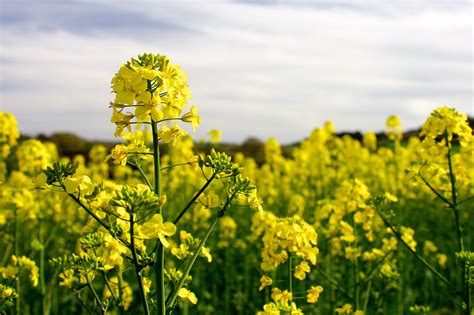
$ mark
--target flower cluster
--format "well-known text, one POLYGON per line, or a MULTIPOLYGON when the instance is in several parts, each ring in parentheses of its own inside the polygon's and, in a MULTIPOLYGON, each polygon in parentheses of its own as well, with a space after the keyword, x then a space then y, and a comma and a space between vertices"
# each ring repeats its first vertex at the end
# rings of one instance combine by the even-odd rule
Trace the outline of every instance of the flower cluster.
MULTIPOLYGON (((157 122, 166 119, 173 119, 179 117, 182 111, 187 105, 187 100, 192 97, 188 87, 186 74, 182 71, 178 65, 172 64, 166 56, 157 54, 143 54, 133 58, 121 67, 112 80, 112 89, 115 94, 115 100, 110 104, 113 108, 112 122, 117 125, 116 136, 122 136, 125 128, 130 129, 131 119, 136 118, 138 122, 149 122, 150 120, 157 122), (134 111, 127 111, 126 108, 134 108, 134 111)), ((189 113, 185 114, 180 120, 191 123, 194 128, 199 125, 200 121, 196 108, 192 107, 189 113)))
POLYGON ((297 216, 286 218, 282 218, 277 220, 274 225, 267 229, 263 237, 262 261, 261 266, 262 270, 267 271, 280 265, 288 260, 290 256, 297 257, 302 260, 300 269, 297 268, 296 274, 303 278, 302 273, 309 272, 309 263, 316 266, 317 257, 319 250, 317 246, 317 234, 313 227, 297 216))
POLYGON ((263 306, 263 311, 257 312, 257 315, 263 315, 284 314, 288 314, 303 315, 303 313, 292 300, 292 293, 286 290, 282 291, 276 287, 272 289, 271 299, 272 297, 273 302, 268 303, 263 306))
POLYGON ((52 157, 51 153, 48 149, 43 143, 38 140, 34 139, 30 139, 21 143, 18 147, 16 154, 18 160, 18 164, 19 170, 27 174, 32 175, 37 175, 52 162, 52 157))
POLYGON ((10 260, 11 264, 5 267, 0 267, 0 274, 2 278, 7 280, 14 281, 17 277, 26 276, 29 280, 32 286, 36 287, 38 285, 39 269, 34 261, 25 256, 18 257, 13 255, 10 260))
POLYGON ((0 112, 0 154, 4 159, 8 156, 10 152, 10 148, 16 144, 19 137, 19 133, 16 120, 14 116, 10 113, 0 112))

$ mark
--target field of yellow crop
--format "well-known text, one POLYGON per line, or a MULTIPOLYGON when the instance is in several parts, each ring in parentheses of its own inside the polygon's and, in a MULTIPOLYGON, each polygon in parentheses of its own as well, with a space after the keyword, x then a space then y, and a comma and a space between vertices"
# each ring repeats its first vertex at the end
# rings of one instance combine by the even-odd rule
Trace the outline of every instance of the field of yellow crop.
MULTIPOLYGON (((266 141, 263 163, 241 153, 230 155, 220 152, 217 144, 210 144, 207 152, 198 152, 191 137, 181 128, 184 123, 196 128, 201 124, 198 109, 187 105, 190 94, 184 72, 164 55, 143 54, 121 65, 111 82, 115 98, 110 103, 111 121, 116 127, 115 136, 122 140, 110 152, 102 145, 93 146, 86 156, 60 157, 54 144, 32 139, 20 141, 16 119, 12 113, 0 113, 0 314, 355 314, 472 314, 474 275, 473 231, 474 225, 474 137, 465 115, 447 107, 438 108, 427 117, 419 135, 404 141, 400 121, 395 115, 387 119, 387 143, 379 145, 375 133, 365 133, 362 141, 335 135, 332 122, 316 129, 302 142, 285 155, 276 139, 266 141)), ((220 135, 215 130, 212 141, 217 142, 220 135)))

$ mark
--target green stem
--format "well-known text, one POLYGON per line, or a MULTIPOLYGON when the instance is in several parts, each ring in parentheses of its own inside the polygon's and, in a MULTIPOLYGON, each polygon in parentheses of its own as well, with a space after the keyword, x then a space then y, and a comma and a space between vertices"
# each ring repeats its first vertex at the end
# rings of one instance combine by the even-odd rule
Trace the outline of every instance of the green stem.
POLYGON ((100 299, 92 285, 88 279, 88 286, 91 291, 93 294, 95 300, 98 305, 100 313, 101 314, 105 314, 104 309, 103 311, 102 301, 101 303, 100 299))
POLYGON ((12 247, 14 247, 10 241, 7 246, 3 255, 3 257, 1 261, 0 262, 0 266, 4 266, 9 258, 11 253, 12 247))
POLYGON ((385 253, 383 257, 382 257, 377 261, 376 261, 374 265, 370 270, 369 272, 366 272, 366 276, 357 283, 354 285, 361 285, 372 280, 372 279, 377 273, 375 272, 379 269, 378 268, 392 252, 390 251, 386 253, 385 253))
MULTIPOLYGON (((457 198, 456 179, 454 174, 452 161, 451 154, 451 147, 449 143, 447 129, 445 132, 445 142, 448 149, 447 158, 448 158, 449 172, 451 186, 452 204, 452 208, 455 220, 457 236, 458 246, 458 251, 463 253, 464 249, 464 245, 462 233, 462 227, 460 221, 460 216, 457 202, 457 198)), ((466 264, 463 264, 463 268, 461 277, 463 285, 463 293, 464 301, 466 305, 465 314, 468 315, 470 314, 470 305, 469 284, 465 280, 466 268, 466 264)))
MULTIPOLYGON (((451 202, 454 215, 457 233, 458 244, 458 248, 459 252, 460 252, 464 251, 464 247, 462 233, 462 228, 460 223, 459 214, 459 210, 457 206, 457 198, 456 183, 455 176, 453 170, 451 155, 451 149, 452 148, 448 147, 448 153, 447 158, 448 156, 449 173, 450 177, 451 187, 452 202, 451 202)), ((447 138, 447 134, 446 136, 446 141, 448 146, 449 144, 447 138)))
POLYGON ((293 289, 292 278, 292 258, 291 253, 288 258, 288 288, 290 293, 292 293, 293 289))
POLYGON ((86 269, 85 278, 86 276, 87 286, 90 289, 99 308, 100 314, 105 314, 102 303, 100 299, 92 285, 90 281, 86 269))
POLYGON ((147 299, 144 290, 142 278, 141 273, 140 266, 138 262, 135 245, 134 228, 134 213, 130 214, 130 228, 131 250, 133 259, 133 263, 135 268, 135 274, 136 276, 139 289, 140 297, 143 307, 144 314, 147 315, 149 314, 149 309, 147 299))
POLYGON ((136 155, 153 155, 153 153, 147 152, 140 152, 131 151, 127 152, 127 154, 136 155))
POLYGON ((337 290, 344 294, 346 297, 352 301, 355 299, 335 280, 331 278, 318 266, 316 266, 316 268, 326 281, 330 284, 337 290))
POLYGON ((174 224, 177 224, 181 218, 186 212, 193 204, 199 197, 207 188, 214 179, 217 174, 215 171, 212 175, 202 187, 194 196, 173 221, 174 224))
POLYGON ((467 198, 463 200, 462 200, 457 204, 458 206, 464 203, 473 199, 474 199, 474 196, 472 196, 467 198))
POLYGON ((369 281, 365 296, 365 299, 363 309, 364 314, 367 314, 367 309, 370 298, 371 291, 372 285, 372 281, 369 281))
POLYGON ((421 174, 419 176, 422 180, 433 193, 440 199, 444 202, 450 207, 452 208, 453 206, 451 202, 437 191, 435 189, 421 174))
POLYGON ((179 121, 177 120, 181 121, 183 119, 176 117, 174 118, 167 118, 156 121, 156 123, 159 123, 169 121, 179 121))
POLYGON ((468 315, 471 310, 471 306, 470 299, 471 296, 470 291, 470 281, 469 268, 470 266, 466 264, 464 264, 464 287, 466 291, 465 293, 466 303, 466 308, 468 313, 468 315))
MULTIPOLYGON (((15 228, 14 239, 14 252, 17 257, 20 255, 19 250, 19 227, 18 216, 16 207, 15 206, 14 213, 14 218, 15 222, 14 223, 15 228)), ((15 306, 15 311, 17 315, 21 315, 21 288, 20 277, 16 277, 16 287, 17 295, 15 306)))
POLYGON ((360 306, 360 301, 359 303, 360 297, 360 288, 359 281, 360 283, 359 274, 358 258, 356 258, 354 266, 354 271, 355 281, 356 285, 354 289, 355 306, 356 310, 358 310, 360 306))
POLYGON ((183 163, 179 163, 171 165, 165 166, 167 167, 163 167, 162 166, 161 171, 175 167, 180 166, 191 165, 191 163, 189 162, 185 162, 183 163))
POLYGON ((73 293, 76 298, 81 306, 90 314, 94 314, 94 313, 87 305, 82 299, 79 294, 79 291, 75 290, 73 290, 73 293))
POLYGON ((45 226, 43 219, 41 222, 42 223, 39 229, 39 240, 42 246, 41 250, 40 251, 40 262, 39 260, 40 268, 39 266, 40 272, 40 287, 42 299, 42 305, 43 315, 47 315, 50 313, 47 301, 46 291, 45 274, 45 256, 44 235, 44 231, 43 226, 45 226))
POLYGON ((135 163, 126 162, 130 165, 135 167, 139 172, 142 178, 150 189, 151 190, 153 190, 153 187, 148 178, 144 172, 143 170, 138 163, 139 162, 135 163))
MULTIPOLYGON (((73 194, 67 194, 81 207, 102 226, 109 232, 111 236, 123 243, 125 246, 129 247, 130 245, 127 241, 121 238, 116 236, 115 237, 113 233, 110 233, 111 229, 109 225, 102 221, 94 212, 89 209, 82 203, 80 199, 73 194)), ((63 183, 60 183, 62 187, 65 192, 65 187, 63 183)))
POLYGON ((379 215, 387 227, 393 232, 396 237, 414 256, 426 267, 436 276, 450 288, 453 292, 458 293, 458 291, 456 287, 439 272, 414 250, 403 240, 400 234, 388 221, 380 212, 376 207, 376 210, 379 215))
POLYGON ((101 273, 104 278, 104 281, 108 290, 109 290, 113 299, 117 304, 117 305, 119 304, 119 300, 118 300, 116 295, 114 291, 112 289, 109 282, 107 277, 105 271, 102 270, 101 273))
POLYGON ((121 266, 119 266, 118 277, 118 286, 119 304, 119 310, 121 315, 125 315, 125 311, 123 305, 123 272, 121 266))
POLYGON ((212 232, 216 226, 221 216, 216 216, 208 228, 204 237, 201 241, 188 264, 185 269, 182 276, 179 280, 175 288, 166 304, 167 308, 169 308, 173 306, 175 302, 178 295, 179 290, 181 289, 189 274, 189 273, 193 266, 205 243, 212 232))
MULTIPOLYGON (((164 251, 163 246, 157 246, 156 251, 156 258, 154 267, 155 271, 155 282, 157 286, 156 293, 157 307, 159 315, 165 315, 166 313, 165 289, 164 282, 164 251)), ((152 120, 151 123, 152 127, 153 145, 153 152, 154 174, 154 193, 159 197, 161 197, 161 181, 160 158, 159 143, 158 138, 157 123, 152 120)), ((160 205, 159 212, 162 216, 163 214, 162 207, 160 205)))

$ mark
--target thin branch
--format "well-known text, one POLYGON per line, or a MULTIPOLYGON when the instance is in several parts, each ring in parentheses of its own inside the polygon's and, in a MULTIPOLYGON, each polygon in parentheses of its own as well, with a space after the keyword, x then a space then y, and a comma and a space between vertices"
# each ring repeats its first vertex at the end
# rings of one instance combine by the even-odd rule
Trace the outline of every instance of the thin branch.
POLYGON ((153 187, 151 183, 147 177, 143 170, 138 164, 139 163, 132 163, 128 161, 127 162, 128 164, 137 168, 137 169, 140 173, 142 178, 150 189, 151 190, 153 190, 153 187))
POLYGON ((139 264, 136 252, 135 244, 134 227, 134 215, 132 212, 130 215, 130 228, 131 250, 133 259, 133 263, 135 268, 135 272, 138 284, 140 296, 140 298, 142 302, 144 314, 147 315, 149 314, 149 309, 147 299, 144 290, 142 278, 141 273, 141 269, 139 264))
POLYGON ((208 228, 204 237, 201 241, 198 247, 194 253, 191 259, 187 265, 181 277, 178 282, 176 287, 170 295, 166 302, 166 307, 167 309, 173 306, 175 302, 179 292, 188 276, 190 271, 192 268, 205 243, 215 227, 220 218, 219 216, 216 216, 208 228))
POLYGON ((419 176, 422 180, 429 188, 434 194, 444 202, 449 205, 449 207, 453 208, 453 204, 447 199, 432 187, 430 183, 420 174, 419 175, 419 176))
POLYGON ((474 199, 474 196, 470 196, 472 197, 469 197, 459 202, 458 201, 458 206, 464 203, 473 199, 474 199))
POLYGON ((342 293, 353 302, 354 298, 335 280, 331 278, 318 266, 315 267, 326 280, 330 284, 336 289, 340 291, 342 293))
POLYGON ((191 165, 191 163, 190 162, 186 162, 184 163, 179 163, 171 165, 164 167, 161 168, 161 171, 165 171, 164 170, 172 168, 178 166, 191 165))
POLYGON ((375 208, 376 210, 379 215, 385 224, 394 234, 399 241, 426 267, 436 276, 442 281, 452 290, 457 294, 459 293, 458 289, 448 280, 430 264, 414 250, 405 242, 400 234, 391 224, 384 216, 379 210, 376 206, 375 208))
POLYGON ((215 171, 210 178, 207 181, 201 188, 188 203, 173 221, 174 224, 177 224, 182 217, 186 212, 193 204, 199 197, 207 188, 211 183, 213 181, 217 174, 215 171))

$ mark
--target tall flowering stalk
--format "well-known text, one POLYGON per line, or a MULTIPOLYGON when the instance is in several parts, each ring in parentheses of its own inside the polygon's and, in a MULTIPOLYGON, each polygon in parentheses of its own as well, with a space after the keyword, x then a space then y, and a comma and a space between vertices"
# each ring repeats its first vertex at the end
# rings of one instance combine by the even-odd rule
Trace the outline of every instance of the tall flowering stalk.
POLYGON ((52 263, 61 267, 62 285, 72 287, 78 300, 86 309, 90 308, 79 292, 83 289, 88 289, 94 298, 94 307, 100 314, 105 314, 113 301, 122 312, 128 309, 131 300, 122 274, 127 270, 121 266, 127 261, 131 262, 140 299, 143 313, 169 314, 175 307, 178 297, 196 303, 198 299, 187 288, 190 272, 198 256, 204 254, 204 244, 221 219, 237 199, 243 199, 255 209, 260 207, 255 201, 255 187, 246 179, 241 176, 242 171, 227 155, 213 151, 207 157, 193 157, 189 162, 161 167, 160 145, 172 144, 187 134, 177 122, 191 123, 193 130, 201 123, 195 106, 182 114, 191 95, 187 85, 185 73, 165 56, 152 54, 142 54, 122 65, 111 81, 115 100, 109 104, 113 111, 111 121, 116 125, 115 136, 124 138, 124 143, 116 145, 106 159, 112 159, 114 164, 124 166, 128 165, 138 171, 144 183, 132 186, 110 183, 94 184, 88 176, 77 174, 77 165, 56 163, 46 169, 37 181, 50 186, 60 188, 82 208, 98 225, 96 232, 81 237, 81 254, 53 259, 52 263), (169 245, 167 238, 173 236, 177 230, 177 224, 210 185, 218 178, 222 195, 214 207, 217 211, 202 240, 196 239, 194 251, 180 269, 167 270, 165 252, 169 245), (162 181, 161 170, 182 165, 198 166, 206 182, 174 219, 168 219, 174 213, 165 213, 163 209, 167 202, 167 196, 162 193, 162 181), (94 278, 102 277, 107 289, 106 299, 101 298, 95 289, 94 278), (154 297, 148 296, 152 289, 152 282, 148 276, 154 273, 154 297), (109 278, 106 272, 118 269, 118 277, 109 278), (151 136, 151 150, 148 144, 148 136, 151 136), (152 181, 147 173, 151 169, 152 181), (151 135, 147 128, 151 127, 151 135))
POLYGON ((463 162, 471 160, 474 149, 474 138, 466 116, 451 108, 443 107, 433 111, 422 127, 420 135, 423 139, 419 151, 420 159, 412 163, 412 166, 408 169, 408 173, 416 177, 421 182, 441 201, 452 210, 454 219, 457 244, 457 256, 462 268, 461 276, 462 290, 458 289, 425 259, 414 250, 403 236, 403 232, 394 227, 383 214, 379 213, 387 226, 418 260, 423 266, 432 271, 435 276, 449 287, 456 295, 462 295, 461 308, 464 314, 469 315, 471 311, 470 284, 470 259, 472 252, 466 251, 464 245, 463 224, 461 220, 461 211, 459 207, 462 203, 471 200, 472 196, 459 202, 460 191, 466 193, 462 186, 468 186, 470 178, 463 162))

